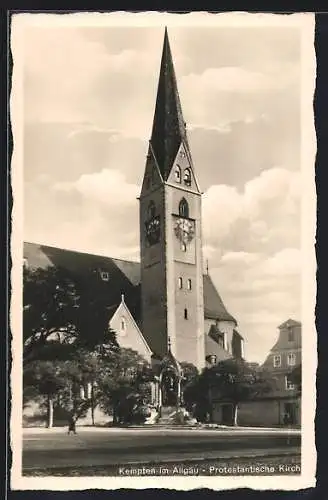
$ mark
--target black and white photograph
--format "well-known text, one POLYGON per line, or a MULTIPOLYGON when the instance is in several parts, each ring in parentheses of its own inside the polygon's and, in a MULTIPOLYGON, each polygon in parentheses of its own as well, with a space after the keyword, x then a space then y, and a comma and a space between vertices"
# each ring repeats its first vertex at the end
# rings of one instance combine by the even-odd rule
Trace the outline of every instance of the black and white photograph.
POLYGON ((128 487, 189 489, 207 487, 216 490, 243 487, 258 489, 299 489, 315 485, 316 454, 314 437, 316 349, 315 307, 316 299, 315 229, 316 225, 315 158, 316 148, 313 109, 315 83, 314 18, 313 14, 210 14, 122 13, 15 14, 11 20, 12 85, 10 111, 14 147, 11 168, 13 199, 11 247, 12 287, 10 318, 12 335, 11 414, 12 486, 16 489, 42 489, 61 490, 128 487))

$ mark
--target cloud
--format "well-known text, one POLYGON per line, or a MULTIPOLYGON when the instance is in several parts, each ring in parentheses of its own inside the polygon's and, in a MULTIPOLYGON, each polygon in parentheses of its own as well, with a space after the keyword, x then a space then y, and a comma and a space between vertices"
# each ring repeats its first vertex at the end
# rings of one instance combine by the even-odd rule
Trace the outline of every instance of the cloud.
POLYGON ((290 64, 284 65, 280 64, 275 67, 267 68, 266 72, 255 71, 241 67, 233 67, 207 68, 202 74, 196 74, 192 73, 182 77, 181 82, 182 87, 188 92, 192 89, 193 93, 202 94, 205 92, 230 92, 237 92, 245 94, 263 92, 270 92, 280 90, 297 83, 297 66, 290 64))
POLYGON ((246 341, 246 352, 248 359, 262 361, 274 343, 277 333, 277 326, 290 317, 299 320, 301 316, 301 271, 299 266, 300 256, 300 250, 295 248, 282 250, 268 257, 264 254, 253 254, 242 252, 226 252, 216 265, 212 264, 210 271, 216 285, 229 311, 237 317, 239 329, 246 341))
POLYGON ((246 252, 239 251, 241 252, 228 252, 222 256, 221 261, 221 263, 231 263, 235 265, 248 265, 258 260, 260 255, 246 252))
POLYGON ((84 174, 76 182, 66 182, 56 183, 52 189, 67 192, 76 191, 89 200, 97 203, 106 205, 113 208, 121 209, 128 206, 134 205, 140 190, 139 186, 133 184, 127 183, 124 175, 121 171, 105 169, 100 172, 92 174, 84 174))
POLYGON ((257 177, 247 182, 241 192, 234 187, 223 185, 213 185, 205 192, 203 202, 203 231, 208 244, 215 246, 219 246, 225 250, 244 252, 265 251, 273 251, 278 247, 283 248, 287 245, 292 247, 298 246, 300 219, 300 172, 294 172, 281 168, 273 168, 263 172, 257 177))
POLYGON ((285 277, 291 275, 300 275, 301 271, 301 253, 300 249, 290 248, 286 248, 277 253, 273 256, 267 259, 264 263, 263 267, 263 271, 266 275, 281 276, 285 277))
POLYGON ((221 250, 211 253, 210 270, 216 284, 229 311, 238 318, 239 328, 246 340, 246 354, 252 359, 261 361, 272 346, 277 334, 277 326, 290 317, 300 320, 301 314, 301 260, 300 237, 300 172, 293 172, 280 167, 267 170, 245 184, 242 190, 222 185, 212 186, 204 195, 203 213, 204 235, 208 246, 221 250))

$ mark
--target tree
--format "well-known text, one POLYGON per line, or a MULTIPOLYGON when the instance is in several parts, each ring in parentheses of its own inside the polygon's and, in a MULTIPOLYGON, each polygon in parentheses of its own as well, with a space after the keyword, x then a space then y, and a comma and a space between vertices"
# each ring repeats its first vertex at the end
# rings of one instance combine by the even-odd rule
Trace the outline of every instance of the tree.
POLYGON ((151 368, 144 358, 131 349, 120 349, 113 354, 104 367, 103 373, 97 384, 97 399, 102 409, 109 414, 113 413, 113 423, 131 423, 136 420, 146 417, 141 415, 149 401, 150 393, 150 383, 153 379, 153 374, 151 368))
POLYGON ((104 285, 92 274, 88 278, 88 282, 64 269, 56 267, 49 267, 45 269, 23 269, 23 360, 25 364, 34 359, 38 359, 39 353, 49 339, 56 339, 60 343, 71 343, 77 340, 89 349, 104 343, 117 345, 115 335, 108 327, 108 312, 106 302, 107 298, 106 294, 95 291, 96 286, 100 287, 104 285))
POLYGON ((42 397, 46 397, 48 402, 48 427, 52 427, 54 408, 63 411, 77 419, 85 415, 87 410, 91 407, 92 420, 94 424, 94 409, 97 403, 94 393, 94 387, 103 375, 108 362, 119 348, 115 345, 109 344, 102 344, 96 347, 91 351, 77 339, 74 343, 66 344, 56 340, 48 340, 43 346, 39 345, 37 351, 33 354, 38 357, 25 364, 23 372, 23 405, 32 400, 40 399, 43 403, 42 397), (91 385, 91 395, 81 398, 81 387, 91 385))
POLYGON ((255 370, 244 360, 233 359, 229 359, 220 362, 216 365, 212 367, 204 369, 200 376, 196 378, 186 391, 186 396, 189 402, 196 404, 198 408, 203 408, 200 418, 205 418, 206 412, 211 412, 213 396, 214 397, 231 403, 233 408, 233 417, 232 421, 233 425, 238 425, 238 406, 242 402, 269 392, 275 387, 275 380, 267 373, 263 371, 255 370))
POLYGON ((33 387, 33 395, 43 396, 46 398, 47 410, 47 427, 51 428, 53 425, 54 397, 59 391, 65 387, 67 380, 63 371, 62 362, 44 361, 32 361, 24 371, 24 388, 23 397, 33 387))

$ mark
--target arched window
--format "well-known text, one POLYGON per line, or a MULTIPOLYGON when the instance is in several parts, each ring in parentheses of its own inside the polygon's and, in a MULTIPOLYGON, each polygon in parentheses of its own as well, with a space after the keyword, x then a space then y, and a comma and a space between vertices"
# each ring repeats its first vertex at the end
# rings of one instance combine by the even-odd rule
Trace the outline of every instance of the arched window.
POLYGON ((152 219, 155 215, 156 209, 155 204, 152 200, 149 202, 147 214, 148 215, 148 219, 152 219))
POLYGON ((188 186, 192 185, 191 184, 191 172, 190 168, 186 168, 184 171, 184 183, 188 186))
POLYGON ((175 177, 175 181, 179 183, 181 183, 181 169, 179 165, 176 165, 174 173, 175 177))
POLYGON ((123 316, 121 319, 121 330, 123 333, 126 329, 126 324, 125 319, 123 316))
POLYGON ((191 279, 188 279, 187 284, 188 290, 191 290, 192 288, 192 284, 191 279))
POLYGON ((186 248, 186 243, 185 242, 181 242, 181 250, 184 252, 186 252, 187 246, 186 248))
POLYGON ((189 207, 187 202, 185 198, 182 198, 179 204, 179 214, 180 216, 188 218, 189 216, 189 207))
POLYGON ((185 307, 184 312, 184 319, 186 319, 187 321, 188 317, 188 311, 185 307))
POLYGON ((182 289, 183 287, 183 282, 182 277, 179 277, 178 282, 179 289, 182 289))

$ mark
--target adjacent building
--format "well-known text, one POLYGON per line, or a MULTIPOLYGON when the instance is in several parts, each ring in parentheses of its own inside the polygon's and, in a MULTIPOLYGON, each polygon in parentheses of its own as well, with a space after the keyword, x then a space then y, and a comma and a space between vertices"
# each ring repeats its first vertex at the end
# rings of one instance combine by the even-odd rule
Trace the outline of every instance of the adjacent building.
MULTIPOLYGON (((238 418, 238 424, 248 426, 263 426, 267 427, 278 426, 297 426, 301 424, 301 403, 300 388, 298 384, 296 385, 290 376, 292 371, 301 366, 302 346, 302 327, 301 323, 292 319, 288 319, 278 327, 278 336, 277 340, 271 349, 265 361, 261 366, 254 364, 253 368, 260 371, 265 371, 274 381, 272 390, 268 393, 264 395, 260 395, 251 401, 243 402, 239 405, 238 418)), ((213 420, 218 423, 231 425, 232 416, 232 405, 227 401, 217 400, 213 399, 213 420)))

